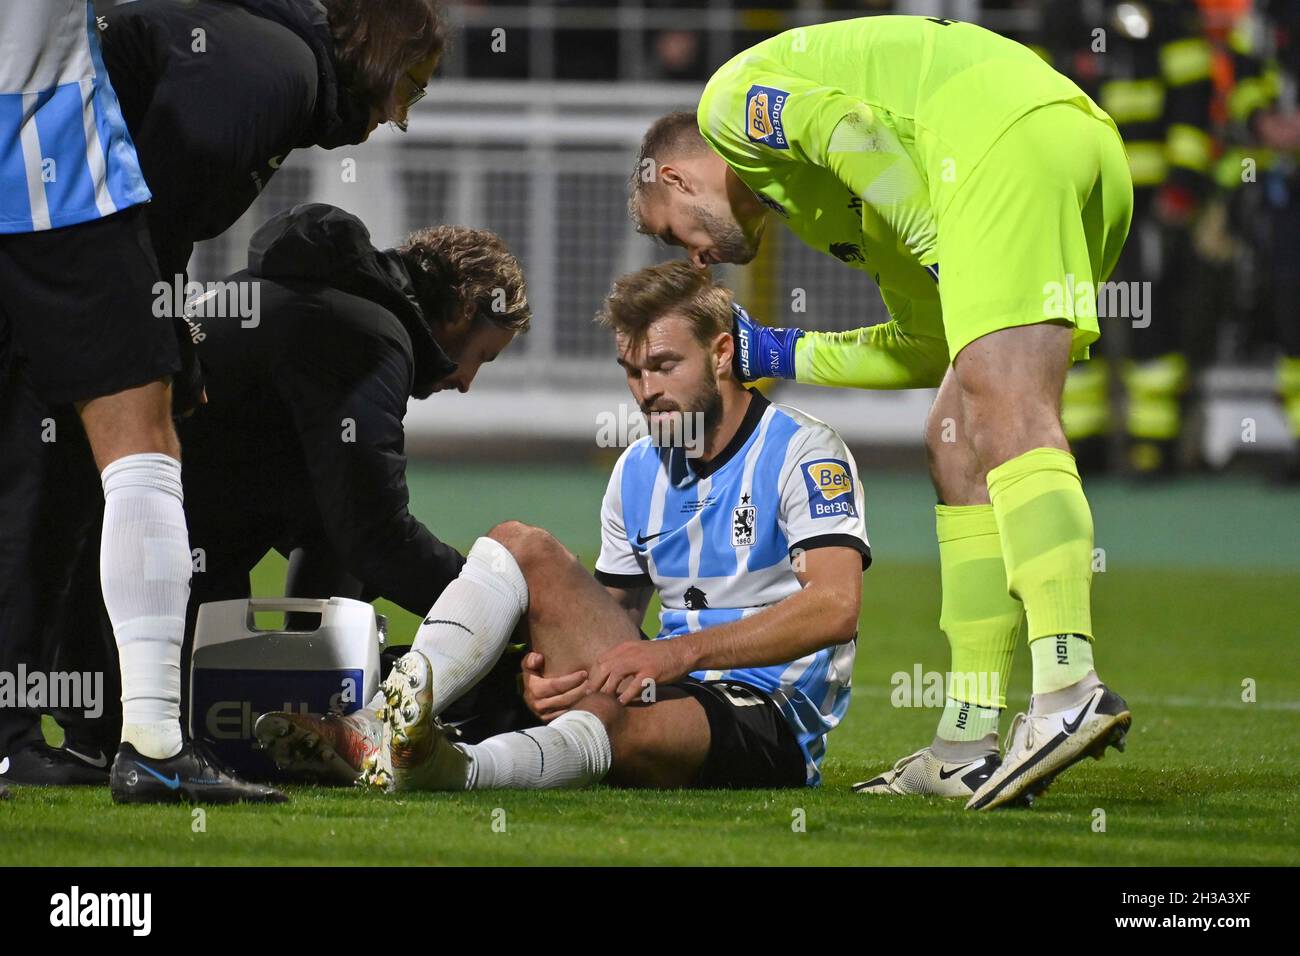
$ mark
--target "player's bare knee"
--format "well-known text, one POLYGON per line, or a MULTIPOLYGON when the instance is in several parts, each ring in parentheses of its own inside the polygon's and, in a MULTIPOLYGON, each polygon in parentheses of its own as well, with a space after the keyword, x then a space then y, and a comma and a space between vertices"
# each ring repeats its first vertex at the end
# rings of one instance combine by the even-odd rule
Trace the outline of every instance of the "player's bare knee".
POLYGON ((535 540, 541 529, 516 520, 510 520, 498 524, 489 531, 487 536, 505 546, 511 553, 522 567, 532 551, 536 550, 535 540))
POLYGON ((490 531, 488 536, 504 545, 510 552, 525 573, 530 569, 555 567, 558 562, 569 557, 568 551, 545 529, 514 520, 498 524, 490 531))

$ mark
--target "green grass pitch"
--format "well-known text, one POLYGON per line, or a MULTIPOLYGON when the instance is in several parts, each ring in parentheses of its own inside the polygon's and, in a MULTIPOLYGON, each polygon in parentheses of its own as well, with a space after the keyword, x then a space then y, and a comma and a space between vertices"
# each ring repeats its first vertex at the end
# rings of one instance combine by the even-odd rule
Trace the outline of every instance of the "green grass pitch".
MULTIPOLYGON (((1135 719, 1127 753, 1083 763, 1062 777, 1034 808, 974 815, 953 802, 858 797, 847 786, 929 741, 938 710, 891 706, 892 674, 945 668, 946 644, 936 625, 939 596, 930 493, 921 477, 870 477, 869 461, 861 460, 876 565, 866 574, 853 700, 846 722, 830 735, 824 787, 811 791, 631 792, 609 790, 390 796, 294 786, 288 806, 211 808, 200 822, 189 808, 114 807, 106 790, 21 789, 0 806, 0 864, 118 865, 607 864, 1028 864, 1296 864, 1300 699, 1300 550, 1295 545, 1300 496, 1239 480, 1196 481, 1150 488, 1090 481, 1103 572, 1094 579, 1096 654, 1102 676, 1130 701, 1135 719)), ((546 526, 589 562, 595 553, 597 507, 606 471, 595 466, 548 470, 419 467, 413 474, 413 510, 462 548, 494 521, 512 516, 546 526)), ((1026 707, 1029 654, 1020 649, 1009 700, 1012 710, 1026 707)), ((280 585, 283 563, 268 558, 256 574, 257 592, 270 595, 280 585)), ((412 635, 416 619, 388 608, 399 644, 412 635)))

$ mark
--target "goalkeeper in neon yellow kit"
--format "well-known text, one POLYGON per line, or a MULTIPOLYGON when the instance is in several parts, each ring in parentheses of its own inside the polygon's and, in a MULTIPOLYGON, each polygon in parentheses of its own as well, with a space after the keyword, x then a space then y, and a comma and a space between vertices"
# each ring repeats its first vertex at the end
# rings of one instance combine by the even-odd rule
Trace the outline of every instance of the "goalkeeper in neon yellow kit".
POLYGON ((780 220, 806 243, 872 276, 892 317, 885 324, 844 333, 765 328, 736 308, 740 363, 744 378, 783 377, 814 384, 868 388, 940 387, 925 433, 939 503, 935 511, 943 591, 940 623, 951 644, 953 677, 934 742, 855 788, 863 793, 960 795, 976 810, 1029 801, 1073 762, 1122 744, 1132 718, 1123 699, 1099 680, 1093 666, 1090 594, 1093 529, 1090 510, 1060 425, 1060 398, 1067 369, 1099 335, 1094 288, 1112 272, 1130 225, 1133 191, 1124 148, 1113 122, 1080 89, 1024 47, 974 25, 937 18, 882 16, 800 28, 759 43, 723 65, 709 81, 695 114, 669 113, 647 131, 631 186, 630 208, 639 230, 685 248, 695 265, 750 262, 771 219, 780 220), (997 733, 1006 680, 1023 618, 1033 660, 1033 698, 999 755, 997 733))

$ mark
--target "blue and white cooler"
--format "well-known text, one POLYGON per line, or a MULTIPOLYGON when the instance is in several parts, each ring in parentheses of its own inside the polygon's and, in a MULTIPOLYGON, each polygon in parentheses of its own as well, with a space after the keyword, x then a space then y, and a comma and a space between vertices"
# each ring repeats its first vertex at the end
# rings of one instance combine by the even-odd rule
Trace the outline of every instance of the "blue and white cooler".
POLYGON ((336 597, 325 600, 287 598, 247 599, 205 603, 198 610, 191 670, 189 723, 193 738, 207 742, 216 754, 233 769, 253 779, 270 779, 278 773, 271 759, 255 748, 254 723, 264 712, 281 711, 322 714, 330 712, 349 713, 364 705, 377 693, 385 623, 369 603, 336 597), (254 615, 260 612, 285 613, 287 625, 282 629, 257 629, 254 615))

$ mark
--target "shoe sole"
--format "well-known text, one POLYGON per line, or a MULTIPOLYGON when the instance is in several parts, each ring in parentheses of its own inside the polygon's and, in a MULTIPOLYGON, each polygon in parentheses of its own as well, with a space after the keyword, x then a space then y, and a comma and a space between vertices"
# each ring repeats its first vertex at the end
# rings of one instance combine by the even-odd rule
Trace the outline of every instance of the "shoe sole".
POLYGON ((216 794, 204 796, 182 790, 172 791, 151 791, 147 793, 127 793, 110 788, 112 803, 124 805, 156 804, 161 805, 189 804, 194 805, 231 805, 240 803, 259 804, 275 804, 288 802, 288 797, 278 791, 272 790, 268 794, 255 796, 242 794, 216 794))
POLYGON ((383 739, 378 752, 365 760, 359 782, 363 786, 390 792, 395 789, 394 756, 399 758, 432 745, 432 735, 427 731, 434 723, 428 719, 432 703, 428 690, 432 677, 432 666, 422 653, 413 651, 398 660, 380 687, 386 703, 378 715, 384 724, 383 739))
POLYGON ((277 714, 268 714, 258 720, 254 733, 260 746, 281 771, 310 778, 319 782, 351 785, 359 779, 360 771, 345 760, 326 739, 319 734, 277 714))
POLYGON ((429 690, 432 678, 432 665, 422 653, 412 651, 399 660, 381 687, 387 704, 385 719, 392 731, 392 742, 395 747, 415 749, 430 739, 432 699, 429 690))
POLYGON ((913 797, 924 798, 955 799, 969 800, 973 794, 969 787, 960 793, 905 791, 893 789, 891 784, 883 781, 878 783, 874 779, 853 785, 853 793, 871 796, 913 797))
POLYGON ((1078 732, 1068 737, 1044 759, 1014 778, 1008 780, 999 791, 979 804, 969 803, 967 809, 991 810, 1013 805, 1028 806, 1051 786, 1057 776, 1087 757, 1101 761, 1108 747, 1113 747, 1120 753, 1125 749, 1126 737, 1132 722, 1131 712, 1127 708, 1115 714, 1098 715, 1102 718, 1090 723, 1088 733, 1078 732))
POLYGON ((956 799, 969 800, 973 794, 968 789, 963 793, 956 793, 918 792, 910 791, 902 792, 890 789, 886 786, 872 789, 858 789, 855 785, 853 793, 870 796, 890 796, 903 798, 908 797, 926 799, 942 799, 949 800, 956 799))

